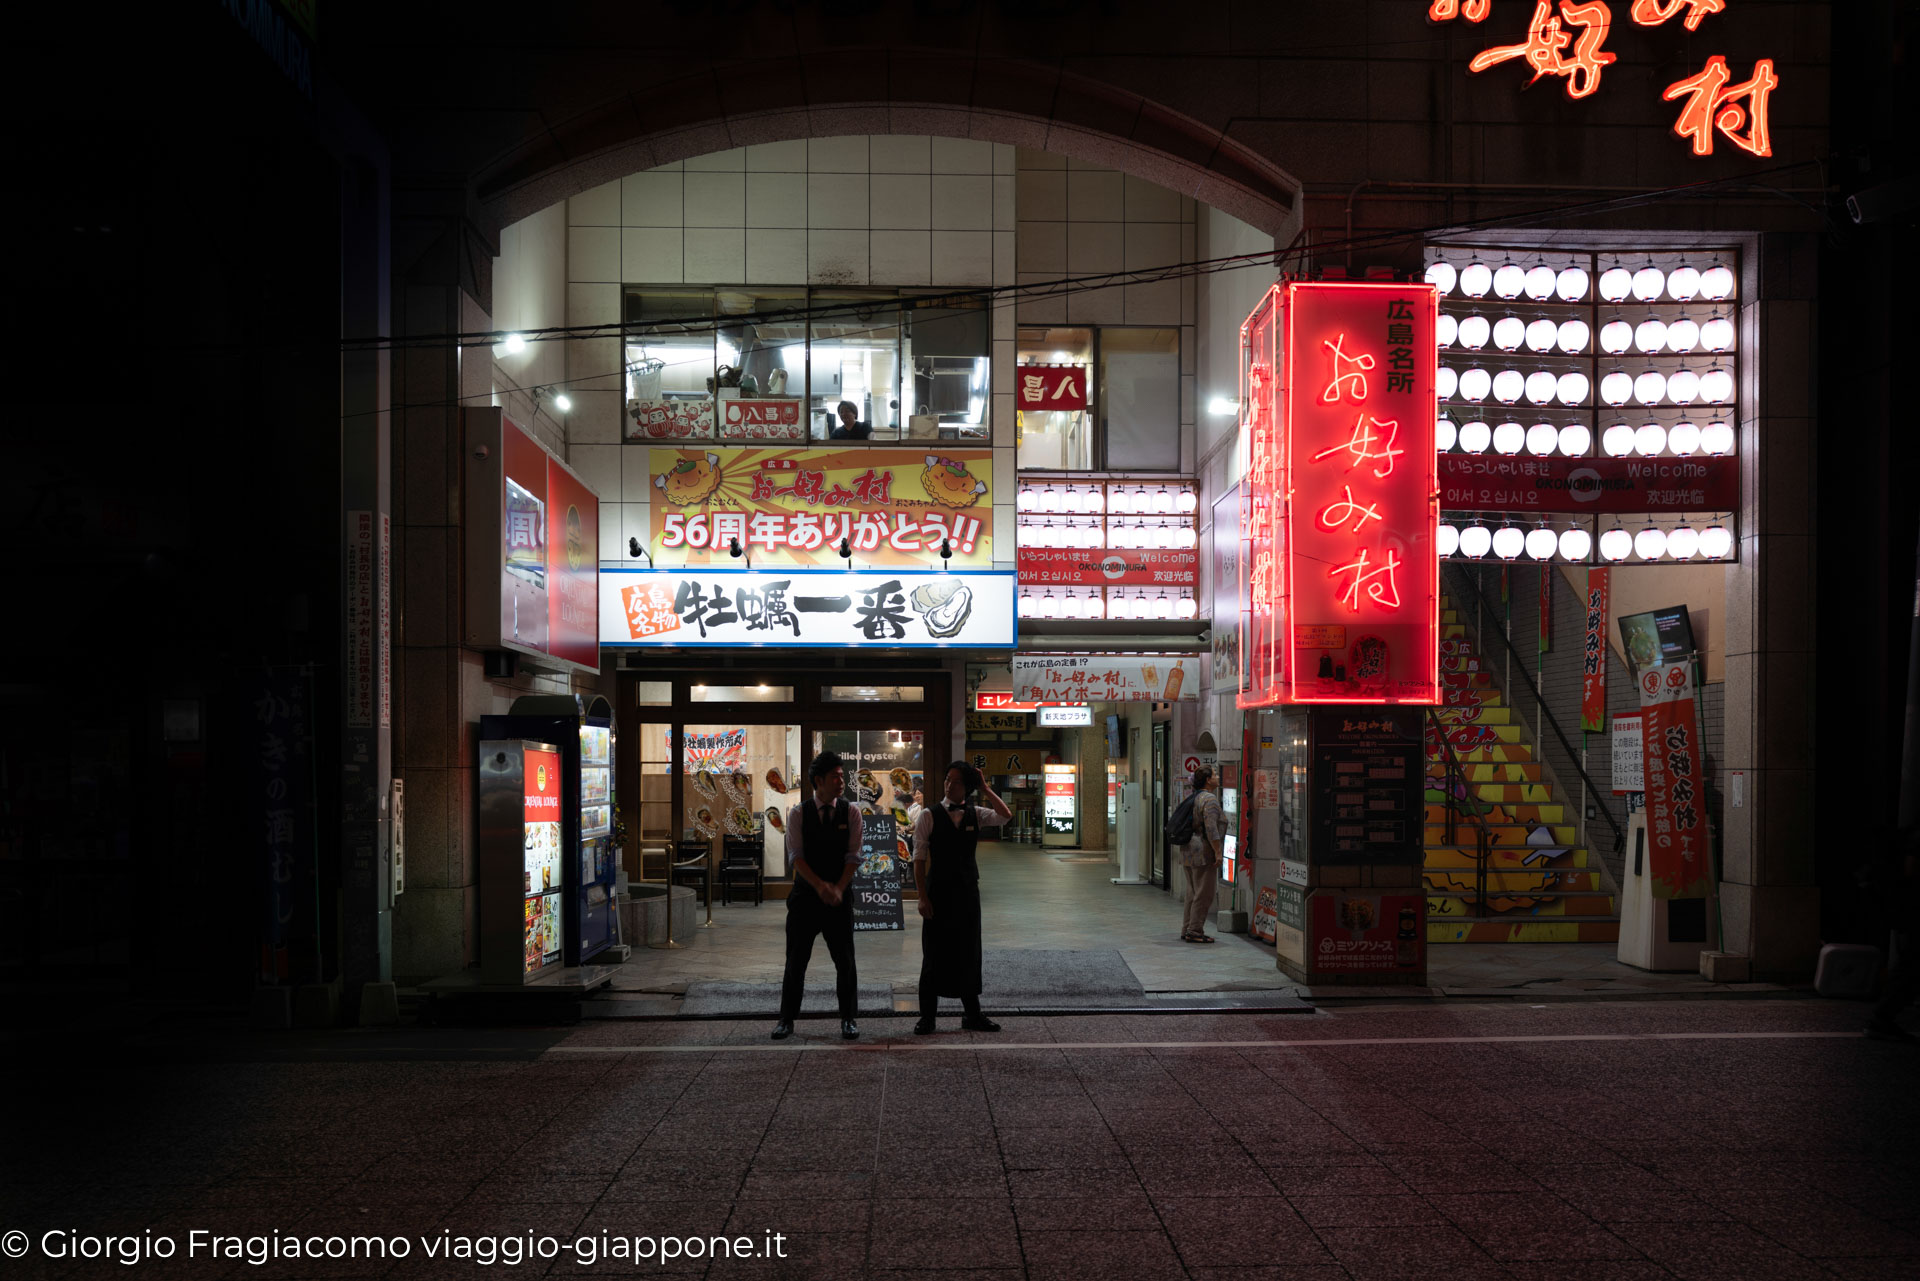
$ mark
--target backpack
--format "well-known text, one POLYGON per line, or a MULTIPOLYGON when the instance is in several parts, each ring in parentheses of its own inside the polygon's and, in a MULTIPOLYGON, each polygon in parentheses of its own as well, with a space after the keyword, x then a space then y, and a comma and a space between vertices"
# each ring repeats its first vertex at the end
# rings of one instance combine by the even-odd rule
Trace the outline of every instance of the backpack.
POLYGON ((1194 832, 1194 821, 1193 810, 1195 801, 1199 793, 1197 792, 1189 796, 1178 805, 1169 818, 1165 832, 1165 838, 1168 844, 1184 846, 1192 839, 1194 832))

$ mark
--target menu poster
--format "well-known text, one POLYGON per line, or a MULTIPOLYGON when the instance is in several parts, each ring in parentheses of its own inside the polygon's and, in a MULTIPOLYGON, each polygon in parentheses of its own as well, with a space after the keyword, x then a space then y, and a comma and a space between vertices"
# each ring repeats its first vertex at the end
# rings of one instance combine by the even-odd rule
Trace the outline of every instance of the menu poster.
POLYGON ((1421 711, 1415 707, 1314 708, 1310 724, 1312 758, 1311 861, 1321 865, 1379 864, 1417 866, 1423 861, 1424 755, 1421 711))
POLYGON ((878 811, 862 815, 862 860, 857 869, 850 889, 855 931, 904 930, 902 885, 904 876, 910 875, 901 856, 898 830, 891 812, 878 811))
POLYGON ((1424 896, 1419 894, 1374 894, 1322 889, 1309 895, 1313 953, 1311 968, 1323 972, 1417 972, 1424 969, 1424 896))
POLYGON ((562 941, 559 926, 560 894, 564 881, 562 858, 561 760, 558 750, 527 749, 523 761, 523 890, 527 897, 525 917, 525 972, 532 973, 559 959, 562 941))
POLYGON ((1613 718, 1610 728, 1612 791, 1615 796, 1646 791, 1644 763, 1643 721, 1639 714, 1620 714, 1613 718))
POLYGON ((1306 964, 1305 925, 1305 889, 1291 884, 1283 883, 1275 888, 1274 910, 1275 914, 1274 940, 1277 955, 1301 967, 1306 964))
POLYGON ((1082 705, 1094 702, 1198 700, 1198 655, 1156 654, 1106 655, 1019 653, 1012 656, 1010 664, 1013 692, 1017 700, 1082 705))
POLYGON ((1252 936, 1271 945, 1275 943, 1277 923, 1277 889, 1271 886, 1258 888, 1250 929, 1252 936))

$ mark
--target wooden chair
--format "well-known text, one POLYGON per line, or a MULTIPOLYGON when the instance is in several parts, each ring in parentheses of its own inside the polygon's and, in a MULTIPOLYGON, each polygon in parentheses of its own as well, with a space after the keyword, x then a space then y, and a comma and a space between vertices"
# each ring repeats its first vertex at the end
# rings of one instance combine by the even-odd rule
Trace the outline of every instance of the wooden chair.
POLYGON ((700 889, 700 901, 704 903, 710 900, 713 887, 713 874, 710 844, 703 840, 681 840, 676 847, 676 856, 672 868, 672 881, 674 885, 697 885, 700 889))
POLYGON ((764 849, 760 839, 755 837, 727 836, 723 838, 722 859, 719 868, 719 879, 723 903, 730 905, 735 884, 741 884, 743 891, 748 884, 752 886, 755 906, 762 905, 764 900, 764 849))

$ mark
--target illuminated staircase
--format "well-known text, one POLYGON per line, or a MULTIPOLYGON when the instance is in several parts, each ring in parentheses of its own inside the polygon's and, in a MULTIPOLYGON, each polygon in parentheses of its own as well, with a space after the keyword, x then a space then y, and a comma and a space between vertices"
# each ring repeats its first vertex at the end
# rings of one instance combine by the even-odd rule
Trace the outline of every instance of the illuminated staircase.
POLYGON ((1447 759, 1434 728, 1428 727, 1423 881, 1428 898, 1428 942, 1568 943, 1617 941, 1619 928, 1616 900, 1599 865, 1580 844, 1566 804, 1546 780, 1526 727, 1504 700, 1450 602, 1443 601, 1441 659, 1444 704, 1437 710, 1464 776, 1456 788, 1457 816, 1451 845, 1447 834, 1447 759), (1475 855, 1478 826, 1468 814, 1477 814, 1493 841, 1482 904, 1475 855), (1528 846, 1526 821, 1533 817, 1552 832, 1554 845, 1544 850, 1528 846))

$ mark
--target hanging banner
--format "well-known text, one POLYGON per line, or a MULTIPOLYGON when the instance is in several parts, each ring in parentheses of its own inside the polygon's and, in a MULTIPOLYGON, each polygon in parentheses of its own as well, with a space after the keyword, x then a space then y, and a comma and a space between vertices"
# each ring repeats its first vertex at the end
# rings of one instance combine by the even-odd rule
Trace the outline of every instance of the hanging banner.
POLYGON ((1150 701, 1198 701, 1198 655, 1075 655, 1071 654, 1015 654, 1011 661, 1013 692, 1018 700, 1073 705, 1100 702, 1150 701))
POLYGON ((1250 449, 1251 520, 1242 533, 1253 585, 1242 649, 1250 673, 1240 707, 1295 703, 1438 703, 1439 584, 1436 548, 1436 290, 1427 284, 1288 281, 1275 287, 1243 327, 1243 396, 1250 449))
POLYGON ((1710 868, 1700 739, 1696 718, 1690 661, 1647 668, 1639 677, 1650 868, 1653 897, 1660 899, 1704 898, 1710 894, 1710 868))
POLYGON ((938 572, 741 572, 716 569, 660 570, 609 570, 600 575, 599 617, 602 640, 607 647, 669 646, 1012 647, 1016 640, 1016 577, 1007 571, 938 572))
POLYGON ((1605 685, 1607 650, 1607 626, 1610 568, 1598 567, 1587 570, 1585 635, 1583 645, 1582 726, 1585 732, 1598 733, 1606 726, 1606 700, 1605 685))
POLYGON ((1055 412, 1084 410, 1088 407, 1087 384, 1087 367, 1078 365, 1023 365, 1016 367, 1016 408, 1022 412, 1055 412))
POLYGON ((1198 587, 1198 550, 1135 550, 1115 551, 1021 548, 1016 555, 1020 583, 1032 585, 1102 586, 1123 585, 1198 587))
POLYGON ((839 552, 843 539, 858 566, 984 568, 992 566, 992 451, 947 449, 935 454, 906 450, 749 448, 721 450, 654 449, 649 451, 651 556, 660 563, 690 565, 731 561, 735 541, 755 568, 775 566, 847 567, 839 552), (952 555, 941 558, 943 541, 952 555))
POLYGON ((1550 651, 1552 643, 1553 619, 1553 593, 1552 586, 1555 571, 1551 565, 1542 562, 1540 566, 1537 609, 1538 625, 1538 653, 1543 656, 1550 651))
POLYGON ((1242 602, 1244 590, 1241 555, 1241 525, 1245 487, 1238 484, 1214 502, 1211 531, 1213 584, 1211 643, 1213 684, 1216 690, 1223 692, 1240 689, 1240 658, 1242 602))
POLYGON ((1511 457, 1450 452, 1439 456, 1440 506, 1447 510, 1490 510, 1553 513, 1634 513, 1736 511, 1740 502, 1739 459, 1732 457, 1663 458, 1511 457))

